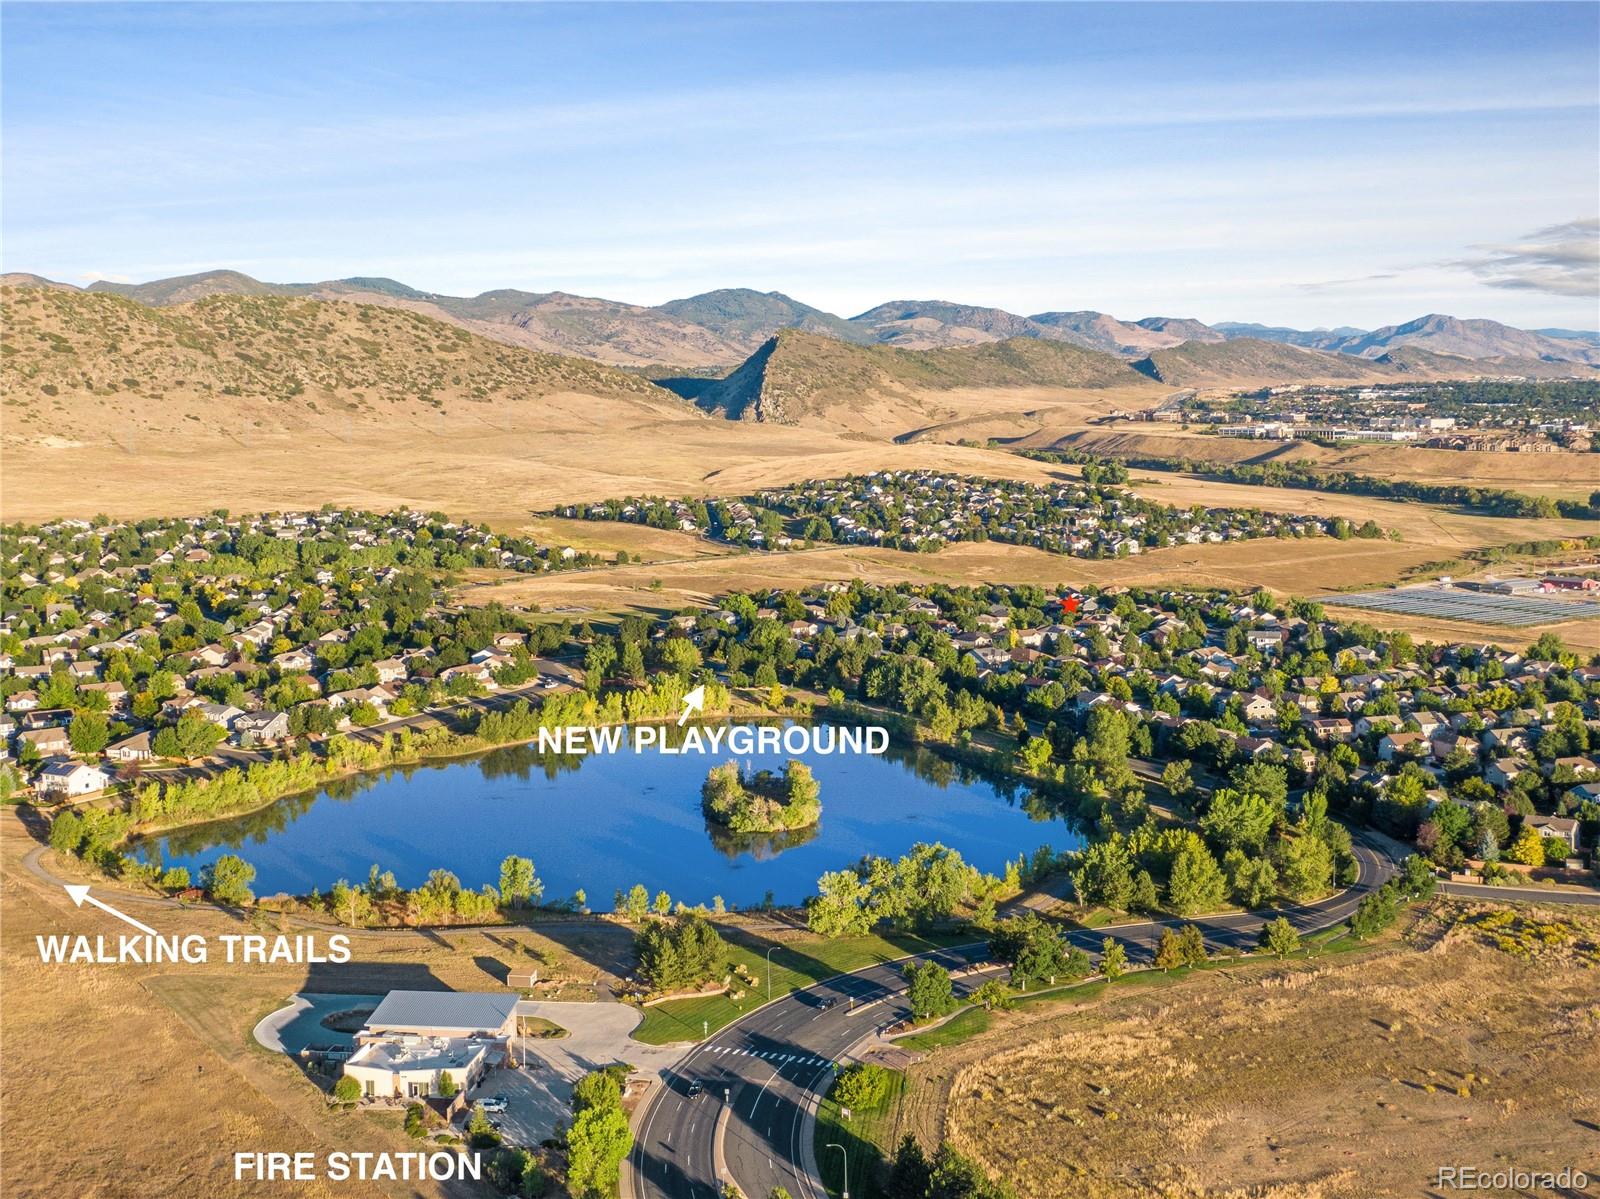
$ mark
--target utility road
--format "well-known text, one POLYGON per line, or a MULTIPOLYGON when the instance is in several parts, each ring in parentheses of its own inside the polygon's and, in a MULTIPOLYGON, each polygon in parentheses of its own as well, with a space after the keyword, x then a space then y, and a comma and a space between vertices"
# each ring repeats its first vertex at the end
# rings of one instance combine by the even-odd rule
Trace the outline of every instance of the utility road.
MULTIPOLYGON (((757 1009, 690 1050, 640 1115, 630 1166, 633 1199, 718 1199, 724 1182, 734 1182, 749 1199, 763 1199, 775 1185, 785 1187, 794 1199, 823 1199, 811 1143, 815 1105, 830 1084, 835 1064, 864 1039, 909 1016, 899 964, 887 963, 820 982, 757 1009)), ((1170 919, 1142 921, 1070 934, 1072 942, 1097 954, 1106 935, 1122 941, 1132 962, 1149 962, 1163 927, 1198 924, 1212 948, 1254 947, 1262 923, 1281 913, 1306 934, 1346 920, 1364 896, 1395 872, 1391 858, 1359 836, 1355 846, 1360 878, 1351 888, 1316 903, 1270 912, 1242 913, 1184 921, 1170 919)), ((940 961, 954 973, 958 997, 1004 970, 988 961, 986 947, 976 944, 923 955, 940 961)))

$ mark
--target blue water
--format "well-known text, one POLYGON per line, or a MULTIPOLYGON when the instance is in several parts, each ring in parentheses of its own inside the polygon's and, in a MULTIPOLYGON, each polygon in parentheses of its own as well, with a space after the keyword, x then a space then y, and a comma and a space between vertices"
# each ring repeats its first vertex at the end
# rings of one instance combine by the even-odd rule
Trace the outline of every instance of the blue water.
MULTIPOLYGON (((499 862, 511 852, 532 858, 548 902, 584 890, 591 909, 610 910, 615 890, 639 883, 688 903, 760 904, 769 890, 778 904, 796 903, 814 891, 818 876, 869 855, 898 856, 918 841, 943 841, 981 869, 999 872, 1007 860, 1049 844, 1059 850, 1079 845, 1080 837, 1038 797, 1006 780, 989 780, 925 750, 894 747, 886 755, 802 756, 820 781, 823 813, 819 826, 775 838, 732 841, 706 824, 700 810, 700 788, 708 769, 724 757, 630 752, 554 760, 528 747, 510 747, 470 759, 339 781, 317 794, 290 798, 247 817, 183 830, 142 843, 140 854, 197 871, 225 852, 236 852, 256 868, 255 894, 325 892, 336 879, 365 880, 372 863, 393 872, 401 886, 417 886, 433 868, 449 868, 470 888, 498 881, 499 862)), ((755 768, 782 769, 782 753, 745 759, 755 768)))

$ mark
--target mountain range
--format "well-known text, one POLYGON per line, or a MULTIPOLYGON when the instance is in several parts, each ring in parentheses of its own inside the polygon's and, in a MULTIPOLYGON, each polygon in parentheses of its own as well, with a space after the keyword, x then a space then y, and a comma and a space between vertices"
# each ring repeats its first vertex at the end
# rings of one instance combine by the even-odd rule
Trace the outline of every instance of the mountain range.
MULTIPOLYGON (((781 330, 796 330, 857 346, 938 351, 1028 339, 1098 351, 1135 364, 1142 373, 1166 381, 1191 359, 1207 374, 1230 356, 1202 355, 1198 348, 1236 342, 1267 343, 1379 364, 1437 371, 1463 359, 1482 364, 1483 373, 1553 374, 1565 367, 1600 366, 1600 333, 1559 329, 1523 330, 1492 321, 1433 314, 1374 330, 1345 327, 1307 330, 1236 322, 1204 323, 1190 318, 1150 317, 1127 321, 1093 310, 1015 314, 1002 309, 940 301, 893 300, 846 319, 777 293, 731 287, 650 307, 564 293, 499 289, 468 298, 427 292, 384 277, 355 277, 314 283, 270 284, 229 269, 139 283, 96 282, 83 289, 22 273, 0 276, 5 285, 112 293, 151 307, 169 307, 215 296, 296 297, 406 309, 514 346, 654 372, 713 373, 744 364, 781 330), (1160 366, 1161 352, 1188 348, 1179 365, 1160 366)), ((1362 370, 1318 360, 1317 377, 1357 377, 1362 370)), ((1264 368, 1273 360, 1267 351, 1251 349, 1245 356, 1264 368)), ((1303 372, 1308 361, 1291 355, 1276 361, 1303 372)))

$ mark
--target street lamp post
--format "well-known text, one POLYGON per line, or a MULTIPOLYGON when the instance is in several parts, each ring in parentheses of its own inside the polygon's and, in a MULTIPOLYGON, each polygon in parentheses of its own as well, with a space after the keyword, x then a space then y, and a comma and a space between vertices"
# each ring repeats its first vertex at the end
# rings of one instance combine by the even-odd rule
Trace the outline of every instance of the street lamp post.
POLYGON ((772 996, 772 963, 771 954, 779 946, 770 946, 766 952, 767 974, 767 999, 770 1003, 772 996))
POLYGON ((842 1145, 835 1143, 830 1143, 825 1147, 837 1149, 841 1152, 843 1175, 843 1186, 841 1192, 841 1199, 849 1199, 848 1180, 848 1154, 842 1145))

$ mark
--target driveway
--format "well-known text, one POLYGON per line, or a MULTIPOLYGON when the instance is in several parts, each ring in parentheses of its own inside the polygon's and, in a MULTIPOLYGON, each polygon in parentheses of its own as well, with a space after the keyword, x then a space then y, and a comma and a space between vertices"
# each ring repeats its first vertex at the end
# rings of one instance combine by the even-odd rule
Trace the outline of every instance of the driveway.
POLYGON ((294 995, 289 1005, 265 1016, 256 1026, 253 1034, 256 1041, 268 1049, 293 1056, 309 1045, 316 1044, 353 1046, 354 1034, 334 1031, 321 1024, 326 1017, 344 1012, 375 1009, 384 996, 322 993, 312 994, 302 993, 294 995))
POLYGON ((506 1065, 490 1071, 468 1097, 473 1101, 498 1094, 507 1098, 508 1110, 495 1118, 510 1143, 533 1147, 553 1134, 557 1125, 570 1122, 570 1102, 575 1082, 589 1072, 623 1062, 658 1077, 677 1063, 688 1046, 649 1046, 631 1039, 630 1034, 643 1018, 639 1009, 620 1003, 521 1000, 517 1006, 518 1016, 535 1016, 568 1030, 564 1038, 522 1037, 517 1039, 513 1056, 520 1065, 506 1065))

